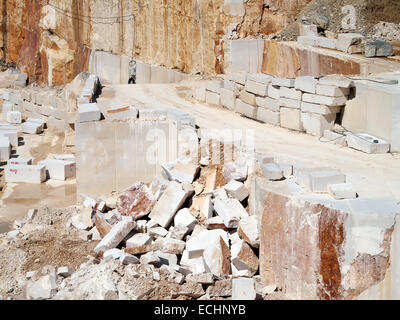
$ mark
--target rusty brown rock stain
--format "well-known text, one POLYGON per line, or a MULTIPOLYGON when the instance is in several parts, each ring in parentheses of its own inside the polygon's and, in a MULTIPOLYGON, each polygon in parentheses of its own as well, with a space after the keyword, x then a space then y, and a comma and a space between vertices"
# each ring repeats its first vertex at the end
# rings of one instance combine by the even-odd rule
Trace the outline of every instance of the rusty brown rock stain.
POLYGON ((344 230, 344 217, 342 212, 326 208, 325 206, 319 205, 314 210, 320 210, 321 213, 319 223, 319 244, 318 244, 320 251, 320 269, 319 271, 322 278, 322 282, 319 287, 318 296, 322 299, 337 299, 341 297, 341 282, 340 259, 343 254, 343 248, 342 248, 345 237, 344 230))
POLYGON ((392 235, 394 230, 394 225, 390 228, 386 229, 383 242, 381 247, 382 249, 381 253, 377 255, 372 255, 364 253, 358 255, 351 265, 349 270, 344 277, 351 279, 351 286, 344 294, 344 298, 349 300, 355 298, 372 286, 384 280, 388 269, 390 265, 390 252, 392 239, 392 235))

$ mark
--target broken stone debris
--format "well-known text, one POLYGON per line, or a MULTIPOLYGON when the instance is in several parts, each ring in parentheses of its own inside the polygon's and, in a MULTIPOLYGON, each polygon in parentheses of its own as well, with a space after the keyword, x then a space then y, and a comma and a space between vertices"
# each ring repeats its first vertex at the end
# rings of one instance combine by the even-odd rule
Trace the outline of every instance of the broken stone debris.
POLYGON ((135 220, 147 215, 148 215, 154 203, 154 198, 153 194, 149 189, 144 183, 137 183, 131 187, 120 195, 117 199, 116 203, 116 207, 121 215, 126 216, 132 216, 135 220))
POLYGON ((125 221, 118 222, 110 231, 100 242, 95 248, 94 250, 96 253, 105 251, 117 247, 126 236, 135 228, 136 224, 134 221, 127 220, 123 220, 125 221))

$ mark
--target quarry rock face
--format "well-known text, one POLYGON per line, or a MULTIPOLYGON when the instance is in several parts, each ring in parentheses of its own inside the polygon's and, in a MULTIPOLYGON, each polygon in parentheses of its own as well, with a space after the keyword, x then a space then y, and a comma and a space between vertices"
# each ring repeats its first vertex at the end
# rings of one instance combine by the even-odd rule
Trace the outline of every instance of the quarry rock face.
POLYGON ((4 48, 3 55, 6 60, 16 63, 19 68, 28 74, 30 80, 35 80, 42 84, 61 85, 70 82, 77 74, 87 69, 89 56, 92 50, 102 50, 116 54, 134 57, 147 63, 157 64, 187 72, 195 73, 199 71, 209 74, 222 73, 228 63, 224 57, 228 50, 226 39, 275 33, 286 27, 310 0, 270 0, 266 6, 263 0, 239 1, 226 0, 206 1, 165 1, 147 0, 143 1, 95 0, 86 0, 79 2, 52 0, 48 6, 38 1, 22 0, 8 0, 1 3, 0 8, 5 14, 0 17, 3 28, 0 34, 0 42, 4 48))
POLYGON ((400 209, 384 199, 374 206, 371 201, 349 200, 341 203, 341 209, 334 209, 330 203, 325 205, 312 200, 308 201, 291 196, 267 191, 265 198, 265 204, 262 216, 260 246, 260 273, 264 284, 275 284, 286 292, 288 297, 296 299, 347 299, 379 297, 395 297, 399 294, 393 287, 397 271, 397 254, 393 254, 398 233, 396 222, 400 209))

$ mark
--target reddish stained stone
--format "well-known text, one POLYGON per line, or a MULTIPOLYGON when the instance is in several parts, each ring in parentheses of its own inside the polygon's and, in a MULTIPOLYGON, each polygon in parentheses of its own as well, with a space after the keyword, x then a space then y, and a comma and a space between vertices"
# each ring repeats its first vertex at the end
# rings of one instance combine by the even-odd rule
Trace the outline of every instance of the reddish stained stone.
POLYGON ((117 200, 117 208, 119 213, 124 216, 131 216, 137 219, 149 214, 150 211, 154 203, 154 198, 152 193, 145 184, 140 182, 130 187, 129 189, 122 193, 117 200))

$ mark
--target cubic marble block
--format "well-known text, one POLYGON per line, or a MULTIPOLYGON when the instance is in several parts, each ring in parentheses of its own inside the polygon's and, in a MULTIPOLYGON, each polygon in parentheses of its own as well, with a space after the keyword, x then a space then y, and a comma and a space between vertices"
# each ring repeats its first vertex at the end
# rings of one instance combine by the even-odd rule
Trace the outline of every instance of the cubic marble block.
POLYGON ((277 126, 279 126, 280 122, 280 112, 277 112, 273 111, 263 108, 259 107, 257 110, 257 120, 277 126))
POLYGON ((177 132, 176 126, 167 121, 140 121, 133 123, 100 121, 100 122, 76 123, 75 134, 77 175, 77 191, 79 196, 89 196, 94 197, 109 194, 113 191, 123 191, 130 187, 133 181, 141 181, 145 183, 150 183, 154 177, 161 174, 161 163, 166 161, 171 162, 176 160, 178 151, 174 146, 177 142, 174 132, 177 132), (158 131, 167 140, 151 138, 158 131), (156 150, 170 150, 165 155, 155 154, 156 150), (152 139, 146 140, 147 136, 152 139))
POLYGON ((303 130, 302 122, 301 121, 301 110, 297 109, 287 108, 282 107, 280 110, 280 122, 282 127, 294 130, 301 131, 303 130))
POLYGON ((10 141, 8 137, 0 136, 0 161, 7 161, 10 159, 11 153, 11 146, 10 141))
POLYGON ((221 88, 220 93, 220 99, 221 105, 233 111, 235 110, 235 106, 236 96, 234 92, 223 88, 221 88))
POLYGON ((303 129, 309 134, 314 135, 318 137, 322 137, 325 130, 333 129, 335 124, 336 114, 329 114, 325 115, 313 113, 305 112, 301 112, 301 120, 303 129))
POLYGON ((267 95, 268 86, 265 84, 257 82, 251 80, 247 80, 246 82, 245 89, 246 91, 254 94, 259 96, 263 96, 263 97, 267 95))
POLYGON ((207 90, 206 93, 206 103, 214 105, 221 105, 220 95, 218 93, 212 92, 207 90))
POLYGON ((4 170, 5 172, 5 178, 7 183, 43 183, 46 179, 46 170, 44 165, 7 165, 4 170))
POLYGON ((366 134, 350 134, 346 136, 346 142, 349 147, 366 153, 373 154, 380 154, 389 152, 391 147, 389 143, 383 140, 373 136, 366 134))
POLYGON ((400 89, 392 85, 364 84, 360 84, 356 81, 356 98, 347 102, 343 115, 342 125, 347 129, 356 132, 366 133, 377 137, 386 141, 391 144, 391 152, 400 152, 400 89))
POLYGON ((239 99, 245 103, 254 106, 256 106, 256 95, 253 94, 246 91, 242 91, 240 94, 239 99))
POLYGON ((269 110, 278 112, 280 108, 279 101, 268 97, 263 98, 261 97, 257 97, 256 99, 256 103, 258 107, 264 108, 269 110))
POLYGON ((284 288, 284 294, 290 299, 348 300, 355 299, 400 299, 400 290, 397 285, 400 273, 399 253, 396 249, 400 234, 398 223, 400 219, 400 211, 395 199, 366 199, 340 200, 311 198, 291 194, 285 182, 273 182, 274 187, 267 183, 263 184, 263 190, 258 191, 265 201, 262 210, 260 242, 260 272, 263 284, 284 288), (280 193, 274 192, 273 188, 280 188, 280 193))
POLYGON ((101 113, 97 103, 92 103, 88 104, 82 104, 78 106, 78 120, 80 123, 84 122, 97 121, 101 119, 101 113))
POLYGON ((259 108, 244 102, 237 98, 236 103, 235 111, 249 118, 256 119, 257 117, 257 109, 259 108))
POLYGON ((37 162, 39 163, 37 164, 46 166, 46 170, 49 174, 49 178, 52 179, 59 180, 63 181, 69 178, 75 177, 76 171, 76 163, 74 162, 61 160, 51 159, 47 159, 45 160, 37 162))

